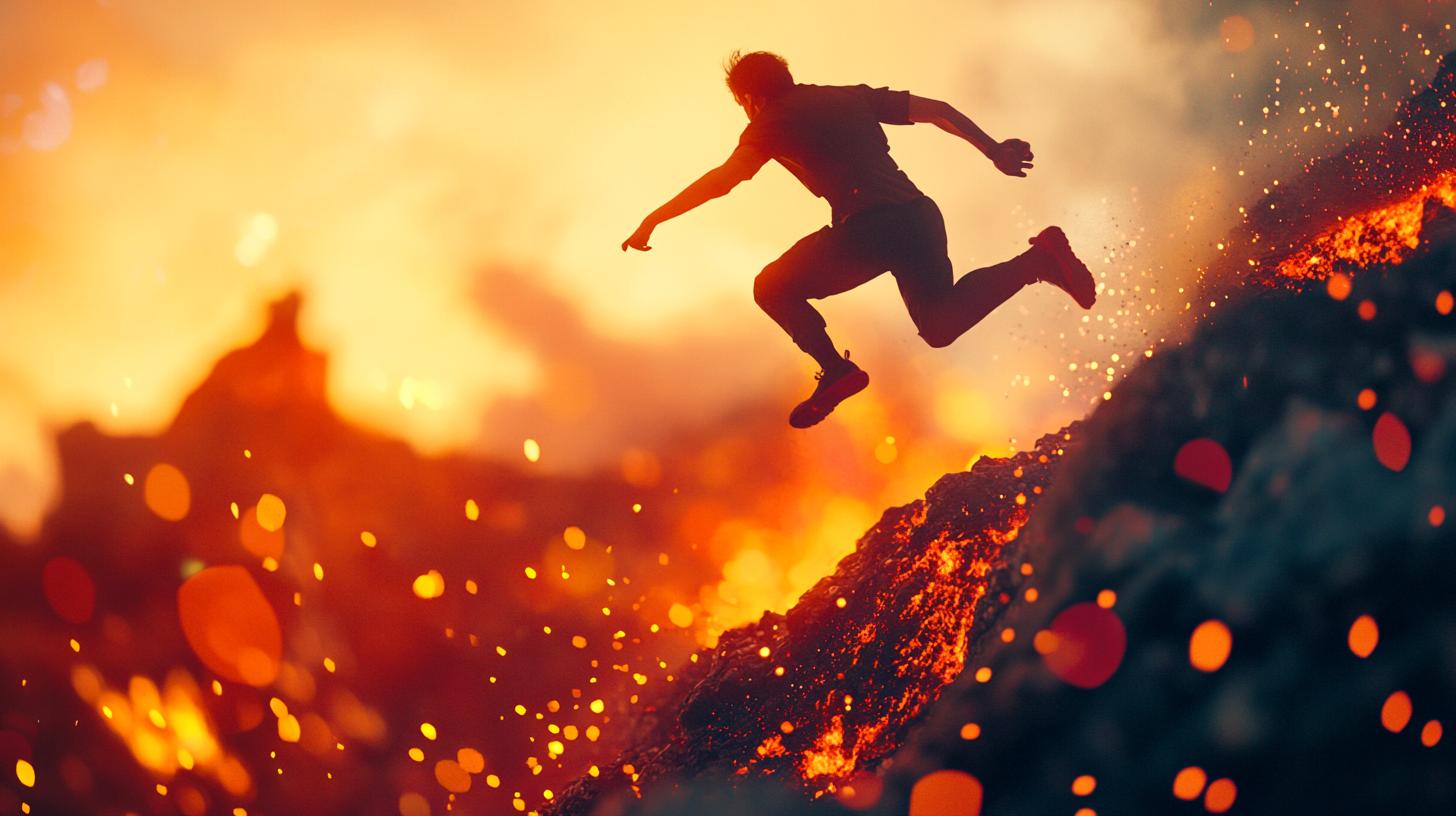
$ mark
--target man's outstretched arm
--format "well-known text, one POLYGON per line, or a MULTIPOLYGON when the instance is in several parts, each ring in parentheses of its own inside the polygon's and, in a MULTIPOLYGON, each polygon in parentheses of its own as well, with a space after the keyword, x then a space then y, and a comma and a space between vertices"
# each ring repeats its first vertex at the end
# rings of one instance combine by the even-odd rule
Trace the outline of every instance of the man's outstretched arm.
POLYGON ((651 250, 647 243, 653 230, 657 225, 687 212, 710 200, 725 195, 742 182, 752 178, 767 160, 767 156, 752 148, 741 144, 723 164, 707 172, 677 195, 648 215, 637 229, 621 246, 625 252, 629 247, 643 251, 651 250))
POLYGON ((1008 175, 1024 177, 1027 169, 1031 169, 1033 156, 1029 144, 1019 139, 1009 139, 1003 142, 997 142, 965 115, 944 101, 916 96, 912 94, 909 98, 909 118, 912 123, 930 123, 971 143, 991 160, 999 170, 1008 175))

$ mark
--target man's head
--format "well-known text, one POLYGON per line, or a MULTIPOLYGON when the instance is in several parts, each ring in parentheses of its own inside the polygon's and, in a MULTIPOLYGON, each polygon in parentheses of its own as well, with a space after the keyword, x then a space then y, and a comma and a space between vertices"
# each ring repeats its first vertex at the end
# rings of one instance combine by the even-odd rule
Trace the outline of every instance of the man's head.
POLYGON ((745 54, 735 51, 730 57, 725 67, 727 84, 737 101, 752 119, 767 102, 795 84, 785 60, 776 54, 761 51, 745 54))

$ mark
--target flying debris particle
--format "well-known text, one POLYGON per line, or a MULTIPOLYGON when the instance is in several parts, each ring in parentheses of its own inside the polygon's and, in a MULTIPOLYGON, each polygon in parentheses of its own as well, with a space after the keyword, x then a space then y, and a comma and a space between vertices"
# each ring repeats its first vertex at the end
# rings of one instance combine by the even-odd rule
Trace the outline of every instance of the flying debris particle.
POLYGON ((920 778, 912 788, 908 816, 979 816, 983 798, 983 786, 974 776, 959 770, 939 770, 920 778))
POLYGON ((1225 664, 1230 654, 1232 645, 1232 636, 1227 626, 1219 620, 1208 620, 1196 627, 1189 640, 1189 660, 1194 668, 1207 673, 1215 672, 1225 664))
POLYGON ((1347 639, 1349 648, 1351 652, 1362 659, 1370 656, 1377 646, 1379 639, 1379 632, 1377 622, 1369 615, 1360 615, 1352 624, 1349 630, 1347 639))
POLYGON ((1205 794, 1204 801, 1205 809, 1211 813, 1223 813, 1228 811, 1233 805, 1237 796, 1237 788, 1231 779, 1221 778, 1210 783, 1205 794))
POLYGON ((965 723, 960 730, 960 737, 964 740, 969 741, 973 741, 979 738, 981 734, 981 726, 976 723, 965 723))
POLYGON ((1115 605, 1117 597, 1115 592, 1109 589, 1104 589, 1099 592, 1097 596, 1096 602, 1098 606, 1104 609, 1110 609, 1115 605))
POLYGON ((1179 771, 1174 780, 1173 787, 1173 795, 1180 800, 1191 801, 1197 799, 1203 792, 1206 782, 1206 775, 1202 768, 1190 766, 1179 771))
POLYGON ((286 508, 283 501, 276 495, 269 493, 264 493, 258 500, 256 507, 258 525, 268 532, 273 533, 281 529, 286 517, 286 508))
POLYGON ((479 520, 480 511, 477 502, 473 499, 467 499, 465 506, 465 515, 468 520, 473 522, 479 520))
POLYGON ((421 599, 433 599, 441 596, 445 589, 445 583, 442 574, 438 571, 433 569, 416 577, 412 587, 414 594, 421 599))
POLYGON ((457 751, 457 762, 467 773, 474 774, 480 774, 484 769, 485 763, 485 759, 482 753, 475 748, 462 748, 457 751))
POLYGON ((1435 307, 1438 313, 1443 316, 1448 315, 1453 311, 1453 296, 1450 291, 1444 290, 1437 294, 1435 301, 1435 307))
POLYGON ((178 521, 187 516, 190 508, 190 487, 188 481, 181 471, 174 466, 164 463, 158 463, 149 470, 145 478, 144 487, 144 499, 148 508, 159 517, 169 521, 178 521))
POLYGON ((1431 720, 1426 723, 1421 732, 1420 738, 1422 745, 1429 748, 1433 747, 1440 742, 1443 734, 1443 728, 1441 723, 1436 720, 1431 720))
POLYGON ((438 783, 449 792, 457 794, 468 792, 472 781, 470 775, 454 759, 445 759, 437 762, 434 769, 435 777, 438 783))
POLYGON ((1079 796, 1087 796, 1094 792, 1097 784, 1094 776, 1090 775, 1082 775, 1074 779, 1071 788, 1074 795, 1079 796))
POLYGON ((1224 18, 1219 24, 1219 33, 1223 49, 1229 53, 1240 53, 1248 50, 1254 44, 1255 34, 1252 23, 1244 16, 1236 14, 1224 18))
POLYGON ((1049 670, 1066 683, 1082 688, 1093 688, 1101 685, 1115 673, 1123 658, 1126 648, 1126 630, 1121 620, 1115 613, 1091 603, 1080 603, 1063 610, 1053 620, 1049 629, 1037 634, 1033 643, 1049 670))
POLYGON ((417 747, 412 747, 406 752, 410 759, 416 762, 423 762, 425 756, 423 750, 417 747))
POLYGON ((224 679, 257 687, 268 686, 277 676, 282 656, 282 635, 277 616, 252 575, 243 566, 228 565, 205 568, 186 580, 178 589, 177 607, 184 634, 193 651, 207 668, 224 679))
POLYGON ((1396 691, 1387 698, 1382 706, 1380 716, 1382 724, 1387 730, 1393 733, 1399 733, 1408 725, 1412 715, 1412 705, 1409 695, 1404 691, 1396 691))
POLYGON ((680 603, 675 602, 670 607, 668 613, 669 622, 680 628, 688 628, 693 624, 695 617, 692 609, 680 603))
POLYGON ((316 580, 322 582, 324 575, 324 571, 322 565, 316 561, 313 565, 313 573, 316 580))
POLYGON ((1327 292, 1331 298, 1337 301, 1343 301, 1347 299, 1351 293, 1352 289, 1351 279, 1347 274, 1337 272, 1331 274, 1326 284, 1327 292))
POLYGON ((364 546, 371 548, 376 547, 378 542, 375 534, 369 531, 363 531, 360 535, 360 539, 364 546))
POLYGON ((1392 471, 1399 472, 1405 468, 1411 455, 1412 443, 1410 434, 1406 426, 1397 416, 1390 412, 1385 412, 1377 421, 1372 433, 1372 441, 1377 460, 1384 466, 1392 471))
POLYGON ((535 580, 538 574, 534 567, 528 566, 524 568, 524 573, 527 578, 531 580, 535 580))
POLYGON ((400 816, 431 816, 431 810, 427 799, 419 793, 413 792, 408 792, 400 796, 398 806, 400 816))
POLYGON ((43 568, 41 581, 43 593, 51 607, 59 617, 69 623, 82 624, 90 620, 95 610, 95 585, 86 569, 77 560, 59 555, 48 560, 43 568))
POLYGON ((1231 483, 1232 475, 1232 464, 1226 449, 1216 441, 1207 437, 1191 440, 1183 445, 1175 455, 1174 468, 1175 474, 1186 480, 1221 493, 1226 492, 1231 483))
POLYGON ((528 462, 537 462, 541 454, 541 449, 539 443, 534 439, 528 438, 523 441, 523 453, 528 462))
POLYGON ((589 708, 592 713, 601 714, 604 712, 605 706, 603 699, 595 699, 589 704, 589 708))
POLYGON ((1377 401, 1377 394, 1373 389, 1365 388, 1360 391, 1357 397, 1357 406, 1362 410, 1368 411, 1374 407, 1377 401))
POLYGON ((432 724, 428 722, 422 722, 420 726, 420 732, 426 739, 432 741, 436 740, 438 735, 436 727, 432 724))
POLYGON ((1377 313, 1377 308, 1374 302, 1366 298, 1360 302, 1357 308, 1357 313, 1360 318, 1367 322, 1373 320, 1377 313))
POLYGON ((277 728, 280 739, 286 742, 292 743, 296 743, 300 740, 301 734, 301 728, 298 720, 293 714, 285 714, 279 718, 277 728))
POLYGON ((1431 507, 1428 512, 1427 517, 1428 523, 1433 527, 1439 527, 1443 525, 1446 518, 1446 512, 1444 507, 1438 504, 1431 507))
POLYGON ((587 537, 585 533, 580 527, 574 526, 568 526, 563 532, 563 539, 568 548, 579 551, 584 549, 587 541, 587 537))
POLYGON ((16 760, 16 768, 15 772, 18 780, 24 787, 33 788, 36 781, 35 769, 31 763, 22 758, 16 760))

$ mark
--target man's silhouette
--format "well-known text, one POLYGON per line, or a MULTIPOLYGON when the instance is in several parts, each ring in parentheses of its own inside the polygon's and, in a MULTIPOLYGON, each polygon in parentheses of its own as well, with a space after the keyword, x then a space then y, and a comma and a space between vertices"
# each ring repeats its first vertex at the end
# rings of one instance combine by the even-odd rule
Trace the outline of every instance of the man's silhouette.
POLYGON ((845 355, 841 357, 827 333, 823 317, 808 301, 846 292, 890 270, 921 337, 934 348, 948 345, 1027 284, 1045 280, 1065 290, 1085 309, 1095 302, 1095 285, 1089 270, 1073 253, 1061 228, 1052 226, 1029 240, 1033 248, 1006 262, 976 270, 954 281, 943 218, 936 204, 917 189, 891 157, 881 124, 930 123, 973 144, 1007 175, 1024 177, 1034 158, 1028 143, 1014 138, 998 143, 948 103, 881 87, 796 85, 783 58, 767 52, 734 53, 727 67, 727 85, 750 119, 730 157, 648 216, 621 247, 646 251, 653 228, 731 190, 753 176, 770 158, 778 161, 832 208, 832 224, 803 238, 756 277, 754 299, 821 368, 814 393, 791 412, 790 424, 801 429, 819 423, 840 402, 868 386, 868 375, 845 355))

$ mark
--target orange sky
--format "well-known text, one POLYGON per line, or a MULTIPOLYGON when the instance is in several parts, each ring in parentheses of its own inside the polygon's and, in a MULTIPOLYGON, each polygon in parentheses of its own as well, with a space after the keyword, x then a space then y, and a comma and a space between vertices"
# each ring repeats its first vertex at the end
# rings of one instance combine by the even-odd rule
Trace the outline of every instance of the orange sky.
POLYGON ((1217 13, 1174 27, 1158 8, 1132 0, 1080 3, 1031 2, 630 4, 429 2, 7 2, 0 16, 0 270, 0 500, 0 520, 22 534, 35 528, 56 486, 50 433, 86 419, 113 433, 150 433, 165 425, 217 356, 257 335, 268 299, 301 288, 305 339, 331 356, 330 398, 346 417, 431 451, 462 450, 519 457, 524 437, 541 440, 543 467, 590 468, 755 399, 788 407, 808 390, 811 365, 751 302, 751 277, 827 215, 827 208, 774 165, 729 197, 658 229, 652 253, 624 255, 616 247, 644 214, 729 153, 745 120, 722 85, 720 63, 733 48, 781 51, 802 82, 887 85, 950 100, 998 138, 1027 138, 1038 155, 1030 180, 1003 178, 970 147, 931 128, 890 128, 896 159, 944 210, 959 271, 1021 252, 1026 235, 1057 222, 1113 289, 1084 324, 1060 292, 1030 290, 948 350, 929 350, 916 337, 888 276, 823 306, 835 338, 869 368, 924 390, 867 397, 843 416, 872 441, 897 432, 877 405, 907 401, 932 421, 924 440, 977 452, 1031 439, 1083 413, 1106 384, 1084 365, 1139 354, 1163 335, 1180 287, 1232 220, 1227 203, 1250 187, 1213 170, 1229 156, 1234 80, 1259 50, 1232 55, 1219 39, 1217 13))

